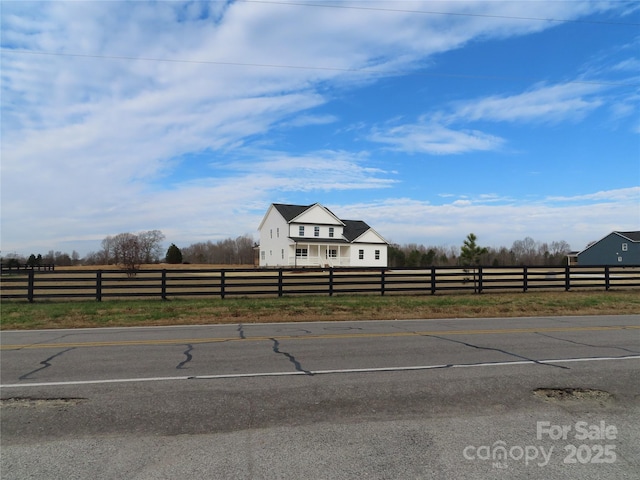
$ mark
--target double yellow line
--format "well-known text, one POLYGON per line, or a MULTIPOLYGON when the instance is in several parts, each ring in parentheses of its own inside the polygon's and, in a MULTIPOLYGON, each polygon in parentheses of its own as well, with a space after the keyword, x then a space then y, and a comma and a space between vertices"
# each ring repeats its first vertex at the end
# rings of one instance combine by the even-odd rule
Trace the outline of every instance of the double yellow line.
POLYGON ((165 339, 131 340, 53 343, 5 344, 0 346, 0 350, 45 349, 106 347, 115 346, 154 346, 234 342, 269 341, 275 338, 281 340, 351 339, 356 338, 373 338, 423 336, 479 335, 566 332, 610 331, 623 330, 640 330, 640 325, 617 325, 612 326, 561 327, 488 329, 413 331, 406 331, 379 333, 351 333, 329 334, 289 335, 254 336, 245 338, 235 337, 189 338, 165 339))

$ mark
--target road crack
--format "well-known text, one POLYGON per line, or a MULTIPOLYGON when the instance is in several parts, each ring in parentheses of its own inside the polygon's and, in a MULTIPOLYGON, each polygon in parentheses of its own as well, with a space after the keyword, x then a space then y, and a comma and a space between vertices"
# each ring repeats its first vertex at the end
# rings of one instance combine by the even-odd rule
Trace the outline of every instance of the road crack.
POLYGON ((193 351, 193 345, 189 344, 187 344, 187 349, 183 353, 186 357, 186 359, 178 364, 175 369, 185 369, 185 365, 191 361, 193 357, 192 356, 190 352, 193 351))
POLYGON ((522 355, 502 349, 498 348, 490 347, 485 347, 476 345, 466 342, 436 335, 432 335, 418 334, 422 336, 435 338, 459 344, 468 347, 481 350, 494 351, 510 356, 511 356, 534 363, 539 365, 546 366, 550 366, 562 369, 571 369, 568 367, 554 364, 533 359, 526 356, 522 355))
POLYGON ((35 374, 43 370, 52 366, 50 361, 57 357, 62 355, 67 352, 76 348, 74 347, 68 348, 53 355, 40 362, 43 366, 25 374, 19 377, 19 380, 24 380, 31 379, 30 376, 35 374))
POLYGON ((283 355, 294 365, 296 371, 302 372, 313 377, 314 373, 310 371, 303 368, 298 360, 294 356, 287 352, 280 351, 279 347, 280 345, 277 339, 271 338, 273 342, 273 352, 278 354, 283 355))
POLYGON ((539 333, 541 332, 536 332, 536 334, 545 337, 561 341, 584 346, 595 348, 609 348, 621 350, 627 352, 634 354, 640 354, 640 352, 629 349, 622 347, 615 346, 609 345, 594 345, 575 341, 562 338, 547 334, 539 333))

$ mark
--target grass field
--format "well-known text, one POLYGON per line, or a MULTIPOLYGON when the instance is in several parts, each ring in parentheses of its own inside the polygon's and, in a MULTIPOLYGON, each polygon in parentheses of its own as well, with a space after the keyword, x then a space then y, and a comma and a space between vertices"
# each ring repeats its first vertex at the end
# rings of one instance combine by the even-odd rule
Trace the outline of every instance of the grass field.
POLYGON ((439 295, 349 296, 308 296, 273 298, 187 299, 175 299, 170 301, 150 300, 66 301, 45 302, 3 301, 0 307, 0 329, 15 329, 72 328, 86 327, 248 323, 265 322, 327 321, 378 319, 384 320, 405 319, 552 316, 611 314, 640 314, 640 292, 626 291, 543 292, 439 295))

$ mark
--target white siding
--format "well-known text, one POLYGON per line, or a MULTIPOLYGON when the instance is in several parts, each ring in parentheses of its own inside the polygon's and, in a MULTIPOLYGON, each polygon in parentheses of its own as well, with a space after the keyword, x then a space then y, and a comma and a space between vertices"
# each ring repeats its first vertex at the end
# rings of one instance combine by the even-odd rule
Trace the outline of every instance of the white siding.
POLYGON ((328 211, 319 205, 314 205, 298 217, 294 219, 297 223, 301 223, 315 225, 325 224, 336 225, 341 225, 342 223, 328 211))
POLYGON ((290 243, 288 236, 289 226, 284 219, 275 208, 272 208, 262 224, 262 228, 260 232, 260 249, 259 264, 261 267, 282 265, 286 265, 288 258, 288 246, 290 243), (285 257, 284 262, 282 259, 282 249, 285 249, 285 257))
POLYGON ((368 231, 359 237, 358 237, 356 241, 360 243, 373 243, 386 244, 386 242, 382 239, 373 231, 372 230, 368 230, 368 231))
POLYGON ((338 224, 332 225, 328 225, 305 223, 291 223, 288 227, 288 232, 291 237, 299 237, 299 226, 305 226, 304 237, 308 238, 337 239, 342 239, 343 231, 343 226, 338 224), (314 227, 319 227, 319 237, 314 237, 314 227), (333 237, 330 237, 330 228, 334 229, 333 237))
POLYGON ((351 245, 351 266, 358 267, 387 267, 387 244, 367 244, 355 243, 351 245), (375 253, 376 249, 380 251, 379 259, 375 260, 375 253), (364 258, 360 260, 360 251, 363 250, 364 258))

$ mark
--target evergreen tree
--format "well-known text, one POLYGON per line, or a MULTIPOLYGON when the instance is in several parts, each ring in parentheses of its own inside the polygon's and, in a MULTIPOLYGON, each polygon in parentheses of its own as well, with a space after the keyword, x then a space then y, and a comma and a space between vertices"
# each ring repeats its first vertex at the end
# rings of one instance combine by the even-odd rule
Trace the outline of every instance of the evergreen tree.
POLYGON ((171 244, 168 249, 166 255, 166 259, 167 263, 172 264, 178 264, 182 263, 182 252, 175 244, 171 244))
POLYGON ((460 260, 463 266, 475 265, 479 265, 480 261, 480 257, 488 252, 487 248, 480 247, 476 244, 477 238, 474 233, 470 233, 465 240, 461 249, 460 260))
MULTIPOLYGON (((476 243, 477 238, 474 233, 470 233, 465 240, 461 248, 460 259, 461 264, 466 267, 480 265, 480 256, 487 254, 488 250, 489 249, 480 247, 476 243)), ((478 292, 478 286, 476 272, 475 268, 473 268, 473 276, 474 292, 478 292)))

